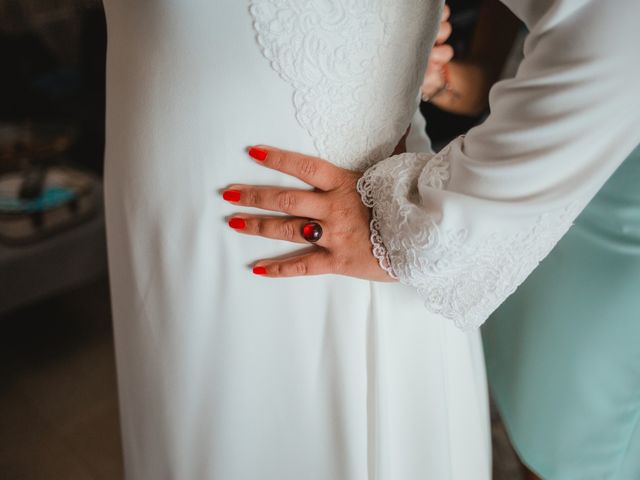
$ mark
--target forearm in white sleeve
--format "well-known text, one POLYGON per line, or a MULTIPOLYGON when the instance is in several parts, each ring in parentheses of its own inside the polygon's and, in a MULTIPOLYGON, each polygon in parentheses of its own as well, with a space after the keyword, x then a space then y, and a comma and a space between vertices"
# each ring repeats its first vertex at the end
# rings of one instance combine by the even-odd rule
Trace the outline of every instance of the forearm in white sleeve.
POLYGON ((430 310, 454 321, 461 329, 478 326, 519 286, 570 227, 574 219, 640 140, 640 25, 640 4, 634 1, 558 0, 532 24, 524 49, 525 56, 515 78, 496 83, 490 94, 491 113, 484 123, 452 142, 439 153, 411 153, 395 156, 376 164, 365 172, 357 185, 365 204, 372 207, 372 242, 381 266, 403 283, 416 288, 430 310))

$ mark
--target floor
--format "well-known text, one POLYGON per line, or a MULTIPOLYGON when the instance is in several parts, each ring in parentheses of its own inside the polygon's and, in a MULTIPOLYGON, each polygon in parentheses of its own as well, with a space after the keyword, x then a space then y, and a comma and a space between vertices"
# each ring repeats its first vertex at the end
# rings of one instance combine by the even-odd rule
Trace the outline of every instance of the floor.
MULTIPOLYGON (((119 437, 118 412, 107 280, 101 280, 77 290, 0 317, 0 480, 122 480, 121 447, 119 437)), ((494 453, 494 480, 520 480, 519 469, 499 419, 493 418, 494 453)))
POLYGON ((115 373, 107 284, 102 280, 89 286, 4 316, 0 320, 0 417, 0 480, 116 480, 122 478, 115 373))

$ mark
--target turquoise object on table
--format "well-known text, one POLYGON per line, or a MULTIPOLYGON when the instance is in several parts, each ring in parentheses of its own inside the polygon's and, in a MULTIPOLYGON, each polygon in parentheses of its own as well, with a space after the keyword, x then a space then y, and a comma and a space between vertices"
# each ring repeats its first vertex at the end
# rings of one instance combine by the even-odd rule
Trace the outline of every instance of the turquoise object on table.
POLYGON ((497 310, 484 326, 483 333, 489 381, 496 403, 515 447, 524 463, 545 480, 640 480, 640 146, 623 163, 578 218, 575 224, 550 254, 515 293, 497 310))
POLYGON ((0 211, 7 213, 30 213, 42 211, 56 207, 68 202, 77 197, 77 191, 68 188, 57 186, 46 186, 39 197, 32 199, 22 199, 15 196, 2 196, 0 193, 0 211))

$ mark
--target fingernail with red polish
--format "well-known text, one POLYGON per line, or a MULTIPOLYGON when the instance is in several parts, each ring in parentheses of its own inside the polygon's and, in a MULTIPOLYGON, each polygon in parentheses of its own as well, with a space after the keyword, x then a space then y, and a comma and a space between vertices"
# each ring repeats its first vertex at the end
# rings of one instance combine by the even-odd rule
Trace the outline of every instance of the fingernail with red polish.
POLYGON ((251 157, 259 161, 263 161, 266 159, 267 155, 267 151, 263 149, 256 147, 251 147, 248 152, 251 157))
POLYGON ((253 267, 253 273, 257 275, 265 275, 267 272, 266 268, 262 266, 257 266, 253 267))
POLYGON ((236 229, 241 230, 245 228, 246 224, 245 220, 241 218, 235 217, 234 217, 230 219, 228 223, 230 227, 236 229))
POLYGON ((227 190, 223 192, 223 199, 228 201, 235 202, 239 201, 241 196, 241 192, 237 190, 227 190))

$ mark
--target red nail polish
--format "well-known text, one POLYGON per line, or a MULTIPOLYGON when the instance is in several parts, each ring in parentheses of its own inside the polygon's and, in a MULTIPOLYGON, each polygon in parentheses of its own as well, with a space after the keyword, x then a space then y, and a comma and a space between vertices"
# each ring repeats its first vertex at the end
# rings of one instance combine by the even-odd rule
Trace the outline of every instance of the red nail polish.
POLYGON ((257 275, 265 275, 267 272, 266 268, 262 266, 257 266, 253 267, 253 273, 257 275))
POLYGON ((251 147, 248 152, 251 157, 259 161, 263 161, 265 160, 267 156, 267 152, 263 149, 256 147, 251 147))
POLYGON ((241 218, 235 217, 234 217, 230 219, 228 223, 230 227, 236 229, 241 230, 245 228, 246 224, 245 220, 241 218))
POLYGON ((223 192, 223 199, 228 201, 235 202, 239 201, 241 196, 241 192, 237 190, 227 190, 223 192))

